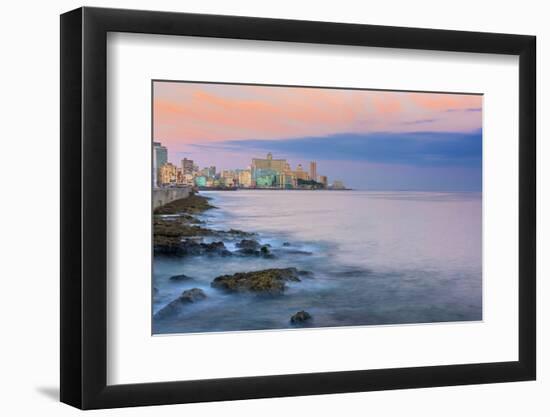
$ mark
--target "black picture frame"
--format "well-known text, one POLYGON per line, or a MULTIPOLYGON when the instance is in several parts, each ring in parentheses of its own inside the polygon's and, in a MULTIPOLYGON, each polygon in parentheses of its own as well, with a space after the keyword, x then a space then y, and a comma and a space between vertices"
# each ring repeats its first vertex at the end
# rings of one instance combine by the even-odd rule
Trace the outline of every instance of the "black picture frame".
POLYGON ((61 15, 61 349, 61 401, 82 409, 89 409, 321 394, 533 380, 536 376, 536 65, 536 38, 531 36, 334 23, 227 16, 95 8, 83 7, 61 15), (519 59, 519 294, 519 361, 504 362, 282 375, 119 385, 107 386, 107 180, 106 42, 108 32, 121 32, 327 44, 516 55, 519 59))

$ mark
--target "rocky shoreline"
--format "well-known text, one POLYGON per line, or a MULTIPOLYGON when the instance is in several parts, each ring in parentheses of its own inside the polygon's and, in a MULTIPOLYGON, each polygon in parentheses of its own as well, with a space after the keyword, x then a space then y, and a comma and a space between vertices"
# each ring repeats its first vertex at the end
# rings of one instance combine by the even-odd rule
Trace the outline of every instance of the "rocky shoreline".
MULTIPOLYGON (((192 193, 188 198, 174 201, 164 206, 155 209, 153 223, 153 240, 154 256, 181 257, 202 256, 235 257, 233 256, 272 258, 276 257, 269 244, 260 242, 256 234, 239 230, 214 230, 207 227, 196 216, 216 207, 211 205, 208 198, 192 193), (235 250, 229 250, 223 240, 235 241, 235 250)), ((265 296, 283 296, 290 282, 300 283, 304 277, 312 278, 313 273, 292 267, 286 268, 273 268, 256 271, 244 271, 229 275, 221 275, 214 278, 209 286, 223 293, 244 293, 265 296)), ((208 298, 200 288, 192 288, 183 292, 179 297, 162 307, 154 316, 155 320, 177 317, 189 305, 208 298)), ((310 314, 301 310, 288 319, 294 327, 312 319, 310 314)), ((169 277, 171 281, 193 281, 193 278, 184 274, 169 277)), ((301 251, 300 255, 309 255, 311 253, 301 251)), ((286 241, 283 246, 291 246, 286 241)))

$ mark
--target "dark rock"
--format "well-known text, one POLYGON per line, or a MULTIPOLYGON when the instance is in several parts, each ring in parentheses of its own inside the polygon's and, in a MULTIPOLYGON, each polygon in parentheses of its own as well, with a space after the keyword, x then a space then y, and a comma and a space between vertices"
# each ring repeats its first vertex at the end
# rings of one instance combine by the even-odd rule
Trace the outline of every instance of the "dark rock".
POLYGON ((175 275, 170 277, 169 279, 173 281, 189 281, 195 279, 191 277, 186 275, 187 274, 178 274, 180 275, 175 275))
POLYGON ((312 319, 312 316, 306 311, 302 310, 291 316, 290 321, 293 324, 301 324, 312 319))
POLYGON ((314 273, 310 271, 304 270, 299 270, 298 273, 299 276, 308 277, 313 277, 314 275, 314 273))
POLYGON ((182 308, 187 304, 193 303, 204 300, 207 296, 200 288, 194 288, 189 290, 184 291, 178 298, 172 301, 161 309, 154 315, 154 319, 162 319, 167 317, 176 315, 180 313, 182 308))
POLYGON ((276 257, 271 253, 270 249, 270 245, 266 244, 268 245, 263 245, 260 249, 260 255, 266 258, 272 258, 276 257))
POLYGON ((260 255, 260 251, 255 249, 245 248, 244 248, 236 251, 237 254, 247 256, 258 256, 260 255))
POLYGON ((194 239, 186 239, 182 241, 174 241, 166 242, 163 244, 154 244, 154 250, 155 254, 167 255, 184 256, 215 255, 224 256, 230 256, 231 252, 226 248, 223 242, 219 242, 203 243, 194 239))
POLYGON ((177 241, 168 241, 168 240, 162 243, 155 243, 153 248, 154 252, 154 255, 161 255, 172 256, 179 255, 181 251, 180 250, 180 244, 179 240, 177 241))
POLYGON ((244 256, 261 256, 265 258, 272 258, 276 257, 270 252, 268 245, 263 245, 265 246, 261 246, 259 250, 255 249, 247 248, 240 249, 235 252, 236 254, 244 256))
POLYGON ((221 232, 221 233, 229 235, 236 237, 250 237, 255 236, 255 233, 252 233, 239 230, 235 229, 229 229, 231 230, 221 232))
POLYGON ((203 290, 198 288, 194 288, 182 292, 181 297, 180 295, 179 300, 182 302, 191 302, 191 303, 205 299, 207 297, 203 290))
POLYGON ((283 242, 282 246, 287 247, 292 245, 288 242, 283 242))
POLYGON ((260 243, 255 240, 249 239, 243 239, 235 245, 238 246, 236 247, 243 249, 250 249, 255 250, 261 247, 260 243))
POLYGON ((227 250, 224 243, 220 241, 216 242, 212 242, 207 244, 205 243, 201 243, 200 245, 204 253, 211 255, 215 254, 223 256, 230 256, 231 252, 227 250))
POLYGON ((282 269, 271 269, 220 276, 214 279, 211 284, 212 287, 224 290, 230 292, 250 292, 275 295, 282 294, 286 288, 286 282, 293 281, 299 283, 300 279, 296 268, 284 268, 282 269))
POLYGON ((180 241, 179 249, 176 255, 183 256, 188 256, 199 255, 203 254, 203 249, 200 242, 192 239, 187 239, 181 242, 180 241))
POLYGON ((196 239, 200 240, 204 236, 211 234, 211 230, 197 226, 189 225, 185 220, 181 220, 177 219, 155 219, 153 226, 153 239, 154 253, 157 255, 172 255, 181 256, 195 253, 201 251, 194 250, 196 245, 196 239))

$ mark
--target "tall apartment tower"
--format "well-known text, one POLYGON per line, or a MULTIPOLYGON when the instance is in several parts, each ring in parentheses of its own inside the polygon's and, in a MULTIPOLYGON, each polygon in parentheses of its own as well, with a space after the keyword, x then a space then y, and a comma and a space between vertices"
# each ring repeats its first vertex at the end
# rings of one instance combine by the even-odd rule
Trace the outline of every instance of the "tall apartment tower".
POLYGON ((192 176, 194 169, 194 161, 186 158, 185 157, 182 161, 181 159, 181 164, 182 170, 184 175, 189 174, 191 174, 192 176))
POLYGON ((152 182, 154 188, 159 186, 160 173, 160 169, 163 165, 167 163, 167 148, 159 142, 153 142, 153 163, 152 182))
POLYGON ((311 161, 310 164, 310 179, 314 181, 317 181, 317 165, 315 161, 311 161))

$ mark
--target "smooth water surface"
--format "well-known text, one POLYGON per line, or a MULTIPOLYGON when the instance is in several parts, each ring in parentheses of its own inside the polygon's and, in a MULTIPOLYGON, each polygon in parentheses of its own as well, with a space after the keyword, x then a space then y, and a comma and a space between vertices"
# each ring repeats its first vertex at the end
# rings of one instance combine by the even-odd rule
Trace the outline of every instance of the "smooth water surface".
MULTIPOLYGON (((154 313, 179 296, 184 289, 201 287, 208 296, 206 300, 188 305, 181 314, 166 319, 153 321, 153 333, 178 333, 293 328, 288 319, 297 311, 306 310, 313 316, 310 327, 394 324, 482 320, 482 269, 481 264, 482 202, 480 193, 328 191, 240 190, 232 192, 224 191, 200 192, 212 199, 211 203, 217 207, 199 216, 209 228, 222 230, 235 229, 258 233, 257 240, 271 245, 275 258, 247 257, 155 257, 153 284, 158 290, 154 298, 154 313), (271 297, 243 294, 227 294, 210 287, 211 280, 220 275, 281 267, 293 267, 314 272, 314 276, 290 285, 283 296, 271 297), (189 282, 176 282, 169 280, 170 276, 183 273, 194 278, 189 282)), ((224 241, 229 250, 235 250, 237 240, 224 241)))

